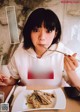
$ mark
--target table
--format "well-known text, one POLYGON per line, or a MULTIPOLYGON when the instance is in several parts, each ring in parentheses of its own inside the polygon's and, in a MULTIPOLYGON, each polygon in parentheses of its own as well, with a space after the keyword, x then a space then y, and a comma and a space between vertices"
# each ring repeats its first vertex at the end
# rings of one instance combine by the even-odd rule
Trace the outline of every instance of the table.
MULTIPOLYGON (((64 110, 48 110, 42 111, 44 110, 38 111, 40 110, 36 111, 33 112, 80 112, 80 101, 75 100, 70 98, 65 94, 66 98, 66 109, 64 110)), ((0 91, 3 91, 5 93, 5 97, 4 98, 6 99, 13 86, 8 86, 6 87, 0 87, 0 91)), ((64 88, 62 88, 63 92, 64 90, 64 88)), ((66 92, 64 92, 64 93, 65 93, 66 92)), ((11 111, 10 110, 10 112, 11 112, 11 111)))

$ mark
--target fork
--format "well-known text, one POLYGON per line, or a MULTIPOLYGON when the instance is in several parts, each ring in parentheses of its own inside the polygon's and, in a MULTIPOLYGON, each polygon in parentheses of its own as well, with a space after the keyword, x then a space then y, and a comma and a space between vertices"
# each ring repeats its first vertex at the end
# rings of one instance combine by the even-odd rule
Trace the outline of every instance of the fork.
POLYGON ((68 54, 61 51, 55 50, 47 49, 47 51, 51 51, 60 53, 65 55, 69 55, 68 54))
MULTIPOLYGON (((68 54, 61 51, 55 50, 47 49, 47 51, 51 51, 60 53, 68 56, 68 54)), ((79 59, 78 59, 77 60, 79 63, 80 61, 79 59)))

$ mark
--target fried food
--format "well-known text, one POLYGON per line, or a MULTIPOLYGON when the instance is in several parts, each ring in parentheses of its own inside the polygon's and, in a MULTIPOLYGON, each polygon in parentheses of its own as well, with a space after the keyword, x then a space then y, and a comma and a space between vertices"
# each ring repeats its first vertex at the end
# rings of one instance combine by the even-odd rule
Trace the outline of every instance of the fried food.
POLYGON ((55 102, 55 98, 54 94, 41 91, 37 90, 33 90, 35 91, 30 95, 28 95, 27 99, 27 103, 31 105, 32 108, 50 108, 54 106, 55 102))

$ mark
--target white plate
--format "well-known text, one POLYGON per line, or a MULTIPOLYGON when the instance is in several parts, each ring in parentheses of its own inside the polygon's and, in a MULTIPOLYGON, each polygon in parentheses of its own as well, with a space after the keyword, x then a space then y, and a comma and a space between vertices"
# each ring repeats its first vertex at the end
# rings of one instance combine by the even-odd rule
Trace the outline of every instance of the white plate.
POLYGON ((26 111, 37 110, 41 110, 54 109, 65 109, 66 105, 66 99, 64 94, 61 88, 59 88, 57 89, 44 90, 40 90, 42 91, 50 93, 55 93, 56 97, 56 102, 53 108, 41 108, 33 109, 29 109, 26 104, 26 99, 27 95, 31 94, 33 91, 34 90, 25 90, 20 93, 14 102, 12 109, 12 112, 19 112, 26 111))

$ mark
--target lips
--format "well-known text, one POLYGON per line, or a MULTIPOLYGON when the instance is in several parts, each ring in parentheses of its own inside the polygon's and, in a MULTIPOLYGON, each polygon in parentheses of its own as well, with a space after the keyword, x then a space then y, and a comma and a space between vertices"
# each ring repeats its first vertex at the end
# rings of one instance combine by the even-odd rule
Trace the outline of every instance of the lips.
POLYGON ((38 44, 38 45, 43 47, 47 45, 44 44, 38 44))

